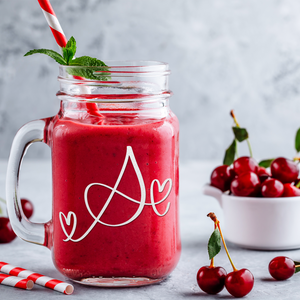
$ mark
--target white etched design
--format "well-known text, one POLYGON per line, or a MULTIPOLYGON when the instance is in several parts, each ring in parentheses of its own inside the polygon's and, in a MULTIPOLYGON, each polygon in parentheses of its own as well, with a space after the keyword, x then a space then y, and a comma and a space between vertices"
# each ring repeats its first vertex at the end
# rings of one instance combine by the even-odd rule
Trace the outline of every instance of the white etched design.
POLYGON ((84 192, 84 200, 87 210, 94 220, 90 227, 88 229, 80 238, 76 239, 72 238, 76 230, 77 224, 77 217, 75 213, 71 211, 68 212, 67 217, 63 212, 59 212, 59 218, 62 229, 67 238, 63 240, 66 241, 78 242, 82 240, 90 233, 97 223, 99 223, 105 226, 114 227, 118 227, 126 225, 137 219, 145 206, 151 206, 156 214, 161 217, 165 216, 169 210, 170 206, 170 202, 168 203, 164 213, 159 213, 156 206, 166 200, 171 192, 172 188, 172 180, 169 178, 165 180, 162 184, 156 178, 151 182, 150 191, 150 197, 151 203, 146 203, 146 190, 144 180, 136 160, 131 146, 127 146, 125 159, 121 171, 113 188, 109 186, 101 183, 92 183, 87 186, 84 192), (109 224, 101 221, 101 218, 115 194, 117 194, 139 205, 133 216, 123 223, 113 224, 109 224), (134 199, 117 190, 119 184, 127 167, 129 160, 130 160, 137 176, 140 188, 141 195, 139 200, 134 199), (88 199, 88 192, 92 186, 101 186, 111 190, 111 192, 103 207, 97 216, 91 210, 88 199), (155 203, 154 196, 154 186, 156 182, 159 193, 162 193, 169 182, 168 190, 163 198, 155 203), (70 227, 72 219, 73 216, 73 225, 70 234, 68 234, 64 224, 70 227))

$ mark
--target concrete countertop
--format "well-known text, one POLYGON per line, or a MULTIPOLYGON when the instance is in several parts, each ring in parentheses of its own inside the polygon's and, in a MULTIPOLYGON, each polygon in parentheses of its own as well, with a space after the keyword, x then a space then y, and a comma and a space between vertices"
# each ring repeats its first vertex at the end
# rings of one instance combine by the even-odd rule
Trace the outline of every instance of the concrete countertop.
MULTIPOLYGON (((0 285, 0 299, 7 299, 55 299, 59 297, 71 297, 77 299, 136 299, 140 300, 149 299, 233 299, 225 289, 219 294, 214 296, 203 293, 199 288, 196 282, 196 273, 201 266, 209 264, 207 249, 207 242, 213 228, 212 221, 205 216, 211 211, 215 212, 219 219, 226 236, 226 227, 223 223, 223 216, 221 208, 215 199, 201 194, 201 188, 208 181, 211 172, 218 162, 208 161, 191 161, 181 164, 180 173, 180 217, 182 244, 182 253, 180 261, 174 272, 162 283, 150 286, 131 288, 103 288, 89 287, 73 283, 75 290, 71 296, 67 296, 51 290, 36 285, 32 290, 27 291, 0 285)), ((281 299, 300 299, 300 292, 299 288, 300 274, 294 276, 288 280, 280 282, 272 279, 268 272, 268 264, 273 257, 280 255, 284 255, 300 261, 300 250, 284 251, 260 251, 248 250, 229 244, 229 250, 237 268, 249 268, 255 277, 255 283, 252 292, 245 298, 250 299, 281 299)), ((51 218, 51 166, 48 160, 24 160, 20 178, 20 195, 29 199, 34 203, 35 211, 32 221, 37 222, 45 222, 51 218)), ((28 269, 60 280, 67 280, 55 268, 52 262, 50 250, 42 247, 27 243, 17 237, 13 242, 6 244, 0 244, 0 260, 22 268, 28 269)), ((5 187, 6 161, 1 160, 0 165, 0 197, 5 197, 5 187)), ((223 249, 215 260, 216 265, 221 265, 230 273, 231 267, 223 249)))

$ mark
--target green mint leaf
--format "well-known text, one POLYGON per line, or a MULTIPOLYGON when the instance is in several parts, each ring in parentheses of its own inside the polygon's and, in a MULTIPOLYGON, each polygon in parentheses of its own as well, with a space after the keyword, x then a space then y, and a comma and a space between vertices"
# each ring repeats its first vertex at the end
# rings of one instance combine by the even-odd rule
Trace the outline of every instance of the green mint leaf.
POLYGON ((300 152, 300 128, 299 128, 296 134, 295 141, 295 148, 297 152, 300 152))
POLYGON ((83 56, 76 58, 71 61, 70 60, 70 65, 73 66, 106 66, 105 63, 98 59, 87 56, 83 56))
POLYGON ((274 159, 265 159, 267 160, 263 160, 259 162, 259 166, 262 167, 266 168, 270 167, 270 166, 274 159))
POLYGON ((295 269, 295 273, 298 273, 300 270, 300 262, 296 261, 294 261, 295 265, 296 266, 297 266, 295 269))
POLYGON ((58 53, 55 51, 47 49, 35 49, 26 53, 24 56, 28 56, 31 55, 38 53, 47 55, 54 59, 57 62, 62 65, 67 65, 67 63, 63 57, 58 53))
POLYGON ((224 159, 223 160, 223 164, 226 165, 230 166, 234 161, 237 149, 237 143, 235 138, 232 143, 228 148, 225 153, 224 159))
POLYGON ((67 72, 71 75, 75 76, 79 76, 87 79, 100 80, 106 81, 110 79, 110 75, 109 70, 105 63, 95 58, 92 58, 88 56, 83 56, 74 59, 68 64, 73 67, 67 68, 67 72), (98 68, 85 68, 87 67, 100 67, 98 68))
POLYGON ((68 65, 72 59, 75 55, 76 51, 76 41, 74 37, 72 36, 67 43, 65 47, 62 48, 63 56, 67 63, 68 65))
POLYGON ((244 141, 245 140, 249 137, 247 130, 244 128, 236 127, 232 127, 233 132, 236 139, 240 142, 244 141))
POLYGON ((208 244, 208 249, 209 259, 211 259, 217 255, 220 252, 221 248, 221 238, 220 233, 217 227, 213 232, 211 236, 210 237, 208 244))

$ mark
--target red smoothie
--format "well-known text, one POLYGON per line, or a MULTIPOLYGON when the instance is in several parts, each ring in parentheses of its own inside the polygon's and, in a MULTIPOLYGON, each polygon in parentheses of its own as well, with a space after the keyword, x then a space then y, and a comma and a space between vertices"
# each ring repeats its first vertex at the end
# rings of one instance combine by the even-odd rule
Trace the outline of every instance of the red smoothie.
POLYGON ((141 120, 137 117, 126 120, 114 118, 110 121, 93 123, 92 117, 76 118, 69 118, 60 113, 52 122, 48 142, 52 149, 53 189, 53 240, 51 245, 53 260, 58 270, 69 278, 77 280, 94 277, 135 277, 162 278, 168 275, 175 267, 179 259, 181 249, 178 220, 178 121, 174 113, 170 112, 163 119, 153 119, 141 120))

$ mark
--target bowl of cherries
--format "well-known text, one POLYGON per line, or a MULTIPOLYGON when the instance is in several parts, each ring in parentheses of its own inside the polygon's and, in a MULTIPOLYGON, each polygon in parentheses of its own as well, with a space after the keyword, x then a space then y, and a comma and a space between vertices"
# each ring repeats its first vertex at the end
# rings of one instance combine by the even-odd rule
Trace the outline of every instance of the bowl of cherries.
MULTIPOLYGON (((223 165, 217 167, 212 171, 209 184, 205 185, 203 189, 204 194, 216 198, 222 208, 224 215, 225 231, 225 236, 228 241, 245 248, 265 250, 284 250, 300 248, 300 218, 298 212, 300 209, 300 186, 299 169, 298 165, 299 161, 297 158, 293 160, 282 157, 272 159, 264 160, 259 163, 252 157, 252 152, 248 138, 248 134, 245 129, 240 127, 232 110, 231 115, 234 120, 236 125, 233 129, 234 135, 234 141, 226 151, 223 163, 223 165), (236 149, 237 143, 247 139, 251 156, 244 156, 236 158, 236 149)), ((296 150, 300 152, 300 130, 297 131, 296 138, 296 150)))

